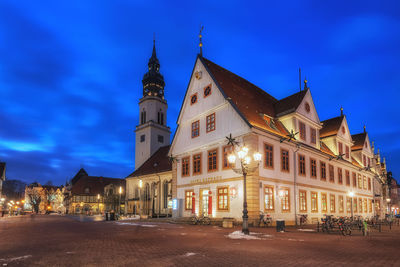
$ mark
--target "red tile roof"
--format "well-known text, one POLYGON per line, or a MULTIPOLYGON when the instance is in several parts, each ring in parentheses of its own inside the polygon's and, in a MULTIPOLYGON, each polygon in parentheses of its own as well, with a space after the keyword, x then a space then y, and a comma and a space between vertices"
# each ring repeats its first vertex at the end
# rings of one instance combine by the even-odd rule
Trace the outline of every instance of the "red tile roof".
POLYGON ((125 189, 125 180, 123 179, 113 178, 90 176, 84 176, 79 179, 72 187, 71 191, 72 195, 94 195, 101 194, 101 196, 104 192, 104 187, 110 184, 113 184, 117 186, 121 186, 125 189), (85 188, 89 188, 89 193, 85 193, 85 188))
POLYGON ((320 138, 322 138, 332 136, 337 134, 340 129, 340 127, 344 118, 344 116, 341 116, 333 118, 320 122, 324 125, 323 126, 320 130, 320 138))
POLYGON ((352 135, 352 140, 354 141, 354 145, 351 148, 352 151, 357 150, 359 150, 363 148, 365 141, 366 137, 366 133, 362 133, 358 134, 352 135))
POLYGON ((172 165, 169 159, 168 154, 170 147, 170 145, 159 148, 148 160, 147 160, 136 170, 127 177, 136 177, 144 175, 159 173, 169 171, 173 170, 172 169, 172 165))
POLYGON ((221 90, 222 94, 230 101, 233 106, 248 124, 255 127, 261 128, 282 136, 285 136, 289 133, 282 123, 275 118, 280 114, 283 115, 295 111, 307 92, 306 91, 302 91, 279 101, 261 89, 248 81, 229 71, 205 58, 201 57, 200 59, 204 64, 217 85, 221 90), (270 118, 266 120, 264 115, 266 115, 270 118))

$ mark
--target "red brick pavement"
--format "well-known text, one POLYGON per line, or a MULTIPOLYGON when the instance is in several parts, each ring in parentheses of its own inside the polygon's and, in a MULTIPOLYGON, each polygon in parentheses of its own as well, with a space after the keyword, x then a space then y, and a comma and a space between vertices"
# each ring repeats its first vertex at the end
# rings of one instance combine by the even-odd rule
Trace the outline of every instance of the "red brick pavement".
POLYGON ((227 235, 238 229, 225 229, 215 226, 198 226, 152 222, 121 221, 117 222, 81 222, 71 217, 55 216, 36 216, 35 218, 27 217, 0 219, 0 266, 279 266, 344 266, 399 266, 400 227, 395 226, 391 232, 386 227, 382 233, 373 232, 369 237, 363 237, 359 234, 344 237, 338 234, 327 234, 312 232, 300 232, 293 228, 284 233, 276 233, 273 228, 251 228, 253 232, 259 233, 260 240, 229 239, 227 235))

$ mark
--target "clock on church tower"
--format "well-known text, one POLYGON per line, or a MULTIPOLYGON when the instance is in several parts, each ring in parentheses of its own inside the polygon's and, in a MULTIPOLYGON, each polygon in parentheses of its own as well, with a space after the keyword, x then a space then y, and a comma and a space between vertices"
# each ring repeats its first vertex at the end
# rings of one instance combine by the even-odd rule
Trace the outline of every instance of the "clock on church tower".
POLYGON ((153 51, 148 63, 148 71, 144 75, 142 80, 143 88, 143 96, 139 101, 139 107, 140 115, 139 124, 136 128, 135 149, 135 169, 139 168, 149 157, 161 147, 165 146, 170 144, 170 128, 166 125, 167 103, 164 97, 164 88, 165 84, 163 76, 159 72, 160 68, 160 64, 156 54, 155 40, 153 42, 153 51))

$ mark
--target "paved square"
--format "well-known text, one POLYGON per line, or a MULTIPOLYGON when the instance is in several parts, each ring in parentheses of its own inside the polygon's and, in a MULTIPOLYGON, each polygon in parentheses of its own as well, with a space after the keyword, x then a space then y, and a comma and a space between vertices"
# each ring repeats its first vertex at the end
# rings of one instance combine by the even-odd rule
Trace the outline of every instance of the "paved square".
POLYGON ((0 219, 0 266, 279 266, 383 266, 399 266, 400 227, 394 226, 391 232, 386 227, 382 233, 373 233, 367 237, 362 237, 359 233, 345 237, 338 234, 329 234, 301 231, 291 228, 286 233, 278 233, 272 228, 254 228, 250 229, 257 234, 252 235, 253 240, 233 239, 239 236, 231 234, 241 229, 225 229, 215 226, 197 226, 156 222, 121 221, 115 222, 93 221, 89 220, 79 221, 76 217, 58 216, 24 216, 22 217, 0 219))

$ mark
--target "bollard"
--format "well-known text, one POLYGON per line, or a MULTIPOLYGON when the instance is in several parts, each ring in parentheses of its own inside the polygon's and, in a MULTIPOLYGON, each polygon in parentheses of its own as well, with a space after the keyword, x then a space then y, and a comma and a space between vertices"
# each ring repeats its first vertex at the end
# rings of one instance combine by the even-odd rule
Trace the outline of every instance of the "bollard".
POLYGON ((317 225, 317 232, 321 231, 320 230, 320 224, 318 220, 317 225))

